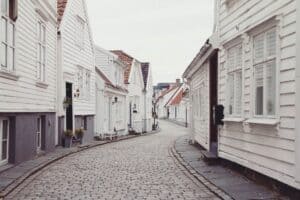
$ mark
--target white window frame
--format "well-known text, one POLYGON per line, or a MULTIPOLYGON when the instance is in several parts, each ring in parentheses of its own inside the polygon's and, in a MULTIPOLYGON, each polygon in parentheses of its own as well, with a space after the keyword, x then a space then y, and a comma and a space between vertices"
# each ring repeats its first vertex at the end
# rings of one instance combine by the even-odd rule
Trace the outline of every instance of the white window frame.
POLYGON ((5 53, 7 55, 3 57, 7 60, 3 66, 2 60, 2 56, 0 58, 0 71, 2 71, 10 73, 14 73, 16 69, 16 50, 15 46, 16 42, 16 30, 15 23, 9 16, 9 1, 7 1, 7 4, 6 13, 4 13, 2 12, 1 1, 0 4, 0 12, 1 16, 0 27, 0 55, 4 55, 5 53), (4 42, 2 39, 2 37, 4 30, 2 30, 3 28, 2 23, 5 19, 6 23, 6 37, 4 42), (9 58, 8 54, 10 48, 12 51, 12 55, 13 57, 11 61, 10 65, 8 60, 9 58), (9 34, 9 25, 13 26, 12 27, 12 33, 14 34, 9 34), (9 44, 8 40, 12 35, 12 44, 9 44), (2 45, 4 45, 6 49, 6 53, 3 52, 2 49, 2 45))
POLYGON ((280 56, 279 57, 280 47, 280 39, 279 34, 280 30, 277 21, 274 21, 267 24, 264 24, 264 26, 258 26, 262 28, 255 30, 251 32, 251 40, 252 58, 251 56, 252 64, 252 70, 253 78, 252 76, 253 84, 253 89, 252 87, 253 96, 252 100, 253 104, 253 117, 255 118, 266 119, 277 119, 279 118, 278 114, 280 106, 279 101, 279 97, 280 95, 279 88, 280 56), (261 61, 257 62, 255 62, 254 57, 255 50, 254 49, 254 41, 255 37, 261 34, 264 34, 264 55, 268 54, 267 53, 266 42, 265 35, 270 31, 274 29, 276 32, 276 47, 275 54, 272 56, 268 57, 264 56, 264 57, 261 61), (275 62, 276 67, 275 72, 275 95, 274 104, 275 114, 273 115, 268 115, 267 112, 267 93, 266 91, 267 85, 266 81, 267 79, 265 71, 266 65, 271 62, 275 62), (261 115, 257 115, 256 112, 257 107, 256 106, 256 86, 255 71, 255 67, 260 64, 262 64, 264 72, 263 73, 263 87, 264 85, 263 94, 263 114, 261 115))
POLYGON ((88 70, 80 66, 78 66, 77 69, 77 81, 76 79, 77 88, 79 91, 79 99, 85 100, 89 100, 90 99, 91 89, 91 71, 88 70))
POLYGON ((10 122, 9 118, 4 117, 0 117, 0 135, 1 133, 0 139, 1 137, 0 146, 0 153, 1 151, 0 157, 1 155, 0 160, 0 165, 4 165, 8 163, 9 155, 9 141, 10 137, 9 139, 10 127, 10 122), (2 147, 3 137, 2 139, 3 132, 2 134, 3 128, 3 121, 7 121, 8 122, 7 127, 7 138, 5 139, 7 143, 6 155, 6 159, 2 160, 2 147))
MULTIPOLYGON (((244 67, 243 50, 243 46, 242 42, 239 38, 226 48, 226 55, 227 59, 226 66, 226 78, 228 83, 226 89, 226 94, 227 98, 226 107, 227 107, 226 112, 229 116, 235 118, 239 118, 243 117, 244 114, 243 109, 243 105, 244 85, 244 67), (241 60, 240 67, 236 62, 236 58, 234 57, 233 67, 234 68, 230 69, 229 64, 229 59, 230 51, 232 50, 236 51, 236 50, 240 48, 241 50, 241 60), (240 104, 241 108, 240 109, 240 113, 237 112, 237 104, 238 100, 236 95, 237 93, 237 89, 235 86, 237 78, 237 77, 240 72, 241 74, 241 95, 240 104), (232 113, 230 113, 231 90, 229 82, 229 76, 233 76, 233 102, 232 113)), ((237 56, 235 51, 234 56, 237 56)))
POLYGON ((48 66, 46 65, 47 61, 47 28, 46 23, 42 20, 38 20, 36 27, 37 33, 37 51, 36 55, 37 55, 36 59, 37 59, 36 65, 37 71, 37 78, 39 82, 41 82, 45 83, 47 80, 46 81, 47 73, 46 74, 47 70, 46 68, 48 66))

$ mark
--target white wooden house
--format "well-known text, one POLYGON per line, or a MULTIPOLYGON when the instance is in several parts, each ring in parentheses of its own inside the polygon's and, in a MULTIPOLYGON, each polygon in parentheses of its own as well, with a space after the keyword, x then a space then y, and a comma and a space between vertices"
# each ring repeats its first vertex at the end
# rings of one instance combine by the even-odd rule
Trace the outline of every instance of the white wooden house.
POLYGON ((300 189, 300 130, 297 124, 300 120, 300 113, 299 104, 295 103, 300 101, 300 92, 299 71, 297 67, 300 58, 296 56, 296 51, 300 49, 299 27, 300 19, 300 3, 295 0, 285 0, 277 1, 267 0, 263 1, 251 0, 216 0, 216 10, 215 31, 212 38, 204 46, 184 74, 191 86, 192 106, 194 112, 192 116, 192 128, 194 135, 194 139, 208 150, 212 151, 222 158, 226 159, 270 177, 295 188, 300 189), (224 125, 217 130, 211 118, 213 107, 218 104, 223 105, 225 109, 224 125), (212 135, 211 129, 216 129, 217 135, 212 135), (212 93, 216 94, 217 102, 212 97, 212 93), (217 65, 211 61, 218 61, 217 65), (210 116, 209 120, 206 116, 210 116))
POLYGON ((128 92, 128 100, 127 105, 128 111, 128 125, 130 130, 140 133, 144 131, 145 120, 144 119, 145 115, 144 114, 144 95, 143 91, 145 87, 143 78, 142 69, 142 63, 136 59, 124 52, 120 50, 115 50, 111 52, 116 54, 121 61, 126 65, 124 76, 124 81, 126 85, 128 92))
POLYGON ((33 158, 41 152, 48 152, 54 150, 55 146, 55 123, 56 101, 56 73, 57 69, 56 60, 56 40, 57 36, 56 31, 56 1, 45 0, 43 1, 36 1, 24 0, 20 1, 12 0, 1 0, 0 9, 0 41, 1 45, 0 52, 0 153, 0 165, 9 163, 16 164, 33 158))
POLYGON ((188 127, 189 121, 189 113, 190 109, 189 100, 189 92, 188 85, 186 84, 182 84, 171 97, 168 102, 167 101, 166 107, 169 111, 169 117, 168 119, 173 121, 177 123, 185 126, 188 127))
POLYGON ((152 72, 151 68, 150 63, 142 63, 141 66, 143 78, 144 86, 143 92, 144 96, 144 112, 143 110, 144 115, 143 117, 144 123, 143 132, 148 132, 152 131, 153 120, 152 111, 153 90, 153 85, 152 72))
POLYGON ((58 14, 58 102, 57 100, 58 129, 57 144, 61 141, 61 137, 63 130, 74 130, 82 127, 85 131, 84 140, 88 141, 93 139, 94 135, 95 98, 95 59, 93 42, 90 27, 85 0, 57 0, 58 14))
POLYGON ((118 56, 100 47, 96 46, 95 48, 96 66, 96 108, 96 135, 102 137, 105 135, 124 135, 128 133, 128 114, 127 116, 128 110, 127 104, 128 94, 124 81, 124 75, 126 66, 118 57, 118 56))

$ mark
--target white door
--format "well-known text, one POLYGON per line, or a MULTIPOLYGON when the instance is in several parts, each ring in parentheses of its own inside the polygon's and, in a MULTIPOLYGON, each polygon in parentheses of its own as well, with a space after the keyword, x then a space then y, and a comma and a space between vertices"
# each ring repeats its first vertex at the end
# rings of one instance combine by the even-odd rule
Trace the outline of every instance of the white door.
POLYGON ((9 119, 7 118, 0 118, 0 157, 0 165, 3 165, 8 163, 9 147, 9 119))
POLYGON ((42 118, 40 117, 38 117, 37 122, 37 128, 36 139, 36 143, 37 151, 41 151, 42 135, 42 118))

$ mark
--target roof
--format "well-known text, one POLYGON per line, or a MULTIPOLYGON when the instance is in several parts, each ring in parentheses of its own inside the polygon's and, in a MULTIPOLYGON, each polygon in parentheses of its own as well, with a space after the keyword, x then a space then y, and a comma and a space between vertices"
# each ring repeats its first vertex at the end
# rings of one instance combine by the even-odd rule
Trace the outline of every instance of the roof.
POLYGON ((61 22, 65 11, 68 0, 57 0, 57 20, 59 26, 61 22))
POLYGON ((157 101, 163 97, 168 94, 172 91, 176 89, 178 87, 170 87, 169 89, 162 91, 162 93, 157 99, 157 101))
POLYGON ((184 91, 182 90, 184 89, 181 89, 178 94, 173 97, 172 98, 170 102, 170 105, 176 105, 180 104, 180 103, 182 100, 184 91))
POLYGON ((141 65, 143 78, 145 89, 147 86, 148 78, 149 74, 150 64, 148 63, 142 63, 141 65))
POLYGON ((129 84, 129 78, 131 70, 132 65, 134 58, 123 51, 121 50, 112 50, 111 52, 117 55, 122 62, 126 65, 126 67, 124 75, 124 80, 125 84, 129 84))
POLYGON ((128 92, 128 90, 124 88, 114 85, 109 79, 101 70, 96 67, 96 73, 100 75, 99 76, 104 80, 106 86, 113 89, 123 92, 128 92))

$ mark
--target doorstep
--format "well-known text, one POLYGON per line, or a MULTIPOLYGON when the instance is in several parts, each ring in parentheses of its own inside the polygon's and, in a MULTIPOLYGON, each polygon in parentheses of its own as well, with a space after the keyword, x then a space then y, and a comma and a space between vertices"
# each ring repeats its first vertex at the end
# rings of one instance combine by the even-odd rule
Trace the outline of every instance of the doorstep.
POLYGON ((111 143, 134 138, 139 136, 126 135, 128 136, 123 136, 114 141, 92 141, 91 143, 84 145, 80 145, 75 147, 67 148, 57 147, 54 151, 43 156, 36 157, 35 159, 24 162, 18 165, 8 165, 0 167, 0 199, 3 198, 13 191, 28 178, 49 165, 67 156, 95 147, 111 143))

